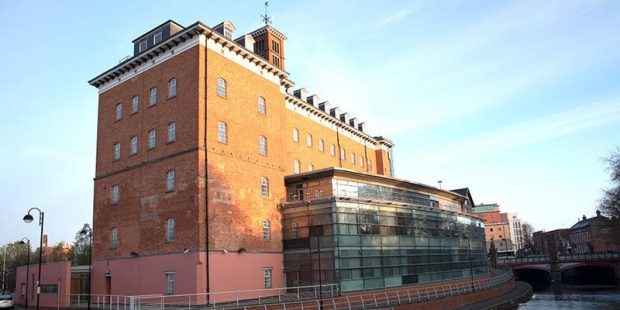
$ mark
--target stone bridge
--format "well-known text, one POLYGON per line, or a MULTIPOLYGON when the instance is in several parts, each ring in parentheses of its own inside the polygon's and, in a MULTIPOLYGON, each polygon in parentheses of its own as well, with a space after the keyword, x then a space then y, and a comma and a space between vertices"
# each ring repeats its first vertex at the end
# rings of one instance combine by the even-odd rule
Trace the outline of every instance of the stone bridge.
POLYGON ((579 267, 600 267, 614 270, 616 279, 620 279, 620 252, 614 252, 612 253, 576 254, 559 255, 554 257, 551 255, 537 256, 533 256, 518 258, 498 258, 498 263, 509 266, 513 271, 526 270, 540 270, 548 272, 550 274, 552 281, 561 280, 561 276, 562 272, 568 270, 579 267))

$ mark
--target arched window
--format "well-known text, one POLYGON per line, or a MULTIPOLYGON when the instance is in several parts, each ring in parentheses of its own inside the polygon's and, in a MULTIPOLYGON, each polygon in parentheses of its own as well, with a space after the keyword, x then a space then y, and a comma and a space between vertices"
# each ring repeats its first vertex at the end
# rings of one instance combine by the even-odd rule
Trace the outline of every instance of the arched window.
POLYGON ((291 237, 295 239, 298 238, 298 224, 296 223, 292 223, 291 230, 292 235, 291 237))
POLYGON ((262 236, 263 240, 271 240, 271 227, 270 222, 268 219, 264 219, 262 223, 262 236))
POLYGON ((224 122, 220 122, 222 121, 218 122, 218 142, 223 143, 227 143, 227 124, 224 122))
POLYGON ((259 136, 259 153, 262 155, 267 155, 267 139, 263 136, 259 136))
POLYGON ((121 103, 117 103, 115 107, 115 120, 117 121, 122 119, 122 105, 121 103))
POLYGON ((113 185, 111 188, 111 200, 112 204, 117 204, 119 201, 119 186, 117 185, 113 185))
POLYGON ((175 188, 175 182, 176 184, 175 175, 175 171, 171 169, 172 170, 168 170, 166 174, 166 190, 169 191, 173 191, 175 188))
POLYGON ((365 159, 362 155, 360 158, 360 165, 363 169, 364 165, 365 159))
POLYGON ((336 145, 332 144, 330 146, 330 156, 334 157, 335 155, 335 146, 336 145))
POLYGON ((298 142, 299 140, 299 130, 297 128, 293 128, 293 140, 294 142, 298 142))
POLYGON ((137 138, 136 136, 132 136, 130 140, 130 154, 132 155, 137 153, 137 138))
POLYGON ((175 222, 173 218, 169 218, 167 219, 166 232, 166 242, 173 242, 175 239, 175 222))
POLYGON ((171 142, 176 141, 176 122, 170 122, 168 126, 168 142, 171 142))
POLYGON ((318 146, 318 148, 320 152, 324 152, 324 141, 323 139, 319 139, 318 146))
POLYGON ((157 102, 157 89, 158 88, 154 87, 150 89, 150 100, 149 105, 155 105, 157 102))
POLYGON ((176 79, 174 78, 169 80, 169 98, 177 96, 176 95, 176 79))
POLYGON ((346 150, 343 148, 341 148, 340 153, 341 153, 340 155, 342 160, 346 160, 346 150))
POLYGON ((355 164, 356 162, 355 154, 353 151, 351 154, 351 160, 352 164, 355 164))
POLYGON ((307 146, 311 148, 313 145, 313 139, 311 134, 309 133, 307 133, 307 146))
POLYGON ((220 77, 217 81, 217 95, 221 97, 227 97, 227 84, 226 80, 220 77))
POLYGON ((314 169, 314 168, 313 164, 308 164, 308 171, 313 171, 314 169))
POLYGON ((111 248, 117 248, 118 246, 118 230, 116 227, 112 227, 111 230, 110 244, 111 248))
POLYGON ((259 96, 258 99, 258 113, 265 114, 266 114, 266 102, 264 98, 265 97, 259 96))
POLYGON ((294 163, 294 172, 295 174, 299 174, 300 172, 300 164, 299 160, 295 160, 294 163))
POLYGON ((261 196, 265 197, 269 197, 269 179, 265 177, 261 177, 260 185, 261 191, 261 196))

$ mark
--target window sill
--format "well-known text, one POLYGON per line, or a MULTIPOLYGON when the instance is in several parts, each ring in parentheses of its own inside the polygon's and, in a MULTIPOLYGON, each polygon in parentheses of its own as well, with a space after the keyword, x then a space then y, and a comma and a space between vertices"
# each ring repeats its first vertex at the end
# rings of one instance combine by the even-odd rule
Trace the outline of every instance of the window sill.
POLYGON ((135 112, 131 112, 130 115, 130 116, 134 115, 138 113, 138 111, 133 111, 135 112))
POLYGON ((154 147, 149 147, 148 146, 147 151, 150 151, 156 149, 156 146, 152 146, 154 147))
POLYGON ((168 141, 167 140, 166 144, 171 144, 176 142, 176 139, 168 141))
POLYGON ((164 243, 166 244, 170 244, 174 243, 174 240, 165 240, 164 243))
POLYGON ((116 162, 120 160, 120 158, 117 158, 113 159, 113 162, 116 162))
POLYGON ((121 118, 119 119, 115 119, 115 123, 119 122, 123 119, 121 118))
POLYGON ((128 156, 132 157, 138 154, 137 153, 137 152, 133 153, 132 153, 128 156))
POLYGON ((175 189, 171 189, 173 190, 166 190, 165 193, 170 193, 175 192, 175 189))
POLYGON ((153 107, 157 105, 157 103, 154 103, 150 104, 146 107, 149 108, 153 107))
POLYGON ((174 96, 168 96, 167 100, 172 100, 170 99, 176 98, 176 95, 172 95, 174 96))

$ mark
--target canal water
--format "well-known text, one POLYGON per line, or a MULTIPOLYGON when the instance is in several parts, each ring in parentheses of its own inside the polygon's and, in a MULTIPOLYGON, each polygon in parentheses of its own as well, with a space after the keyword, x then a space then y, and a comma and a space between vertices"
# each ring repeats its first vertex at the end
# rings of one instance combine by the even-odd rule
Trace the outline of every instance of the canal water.
POLYGON ((616 310, 620 309, 620 286, 610 285, 575 285, 563 284, 561 288, 554 293, 549 287, 539 291, 535 290, 534 294, 529 302, 521 305, 518 309, 543 309, 547 310, 566 309, 579 309, 587 310, 592 309, 603 310, 612 309, 616 310))

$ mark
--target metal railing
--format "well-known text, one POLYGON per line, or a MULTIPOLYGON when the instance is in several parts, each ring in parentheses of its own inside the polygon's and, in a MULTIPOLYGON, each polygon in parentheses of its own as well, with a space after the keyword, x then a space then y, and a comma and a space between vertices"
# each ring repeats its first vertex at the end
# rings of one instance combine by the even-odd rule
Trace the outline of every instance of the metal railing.
MULTIPOLYGON (((108 310, 129 310, 130 304, 130 296, 118 295, 112 295, 94 294, 90 296, 91 309, 92 308, 108 310)), ((68 304, 70 308, 84 308, 88 307, 89 298, 89 294, 69 294, 68 297, 68 304)))
MULTIPOLYGON (((599 260, 620 259, 620 252, 610 252, 606 253, 579 254, 567 254, 559 256, 559 262, 585 261, 589 260, 592 261, 599 260)), ((517 258, 498 258, 498 261, 504 264, 508 264, 539 263, 549 263, 550 259, 549 255, 542 255, 540 256, 532 256, 517 258)))

